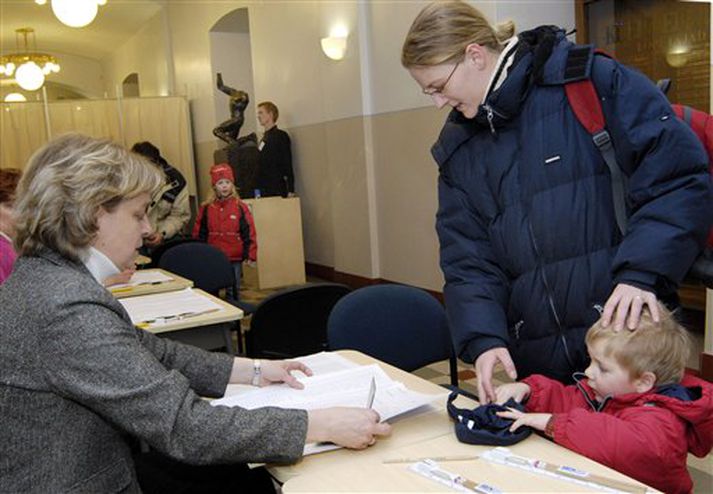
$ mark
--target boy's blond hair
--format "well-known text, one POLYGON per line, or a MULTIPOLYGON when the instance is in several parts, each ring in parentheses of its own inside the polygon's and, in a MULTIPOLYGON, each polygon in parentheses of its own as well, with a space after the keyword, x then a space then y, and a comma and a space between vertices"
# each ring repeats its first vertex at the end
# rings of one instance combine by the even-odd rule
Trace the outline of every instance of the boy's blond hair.
POLYGON ((637 379, 645 372, 652 372, 656 377, 656 386, 681 382, 690 350, 690 342, 687 332, 666 308, 659 304, 660 322, 656 323, 647 309, 642 310, 641 319, 638 327, 634 332, 625 328, 615 333, 612 323, 606 328, 601 325, 601 320, 597 321, 587 332, 585 341, 588 347, 596 344, 606 357, 614 359, 619 365, 630 373, 631 379, 637 379))

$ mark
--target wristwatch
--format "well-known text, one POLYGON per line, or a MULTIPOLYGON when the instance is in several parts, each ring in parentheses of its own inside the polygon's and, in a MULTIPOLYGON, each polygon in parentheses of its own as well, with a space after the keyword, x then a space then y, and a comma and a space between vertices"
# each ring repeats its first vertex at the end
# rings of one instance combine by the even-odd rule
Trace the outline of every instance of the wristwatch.
POLYGON ((262 370, 261 368, 261 364, 260 360, 254 358, 253 363, 253 377, 251 383, 254 386, 259 386, 261 379, 262 370))

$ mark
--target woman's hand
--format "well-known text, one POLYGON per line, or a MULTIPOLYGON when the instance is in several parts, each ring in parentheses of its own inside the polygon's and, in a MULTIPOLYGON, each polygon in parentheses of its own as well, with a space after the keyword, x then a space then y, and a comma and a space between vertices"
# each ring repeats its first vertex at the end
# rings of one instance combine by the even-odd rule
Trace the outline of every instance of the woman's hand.
POLYGON ((613 318, 615 332, 621 331, 626 323, 628 330, 634 331, 638 326, 642 309, 645 304, 648 308, 654 321, 658 323, 660 319, 657 299, 654 293, 626 284, 620 283, 616 287, 605 304, 601 319, 602 326, 607 327, 611 323, 613 318))
POLYGON ((495 389, 496 401, 497 404, 503 404, 511 398, 520 403, 530 395, 531 389, 528 384, 520 382, 510 383, 499 386, 495 389))
POLYGON ((301 362, 297 361, 265 360, 260 360, 261 364, 261 378, 258 385, 261 387, 277 383, 284 383, 293 388, 299 389, 303 389, 304 385, 295 378, 291 373, 293 371, 299 371, 308 376, 314 375, 311 369, 301 362))
POLYGON ((492 376, 494 368, 499 361, 503 365, 506 372, 511 379, 516 379, 517 375, 515 367, 511 357, 507 349, 502 347, 497 347, 489 350, 481 354, 476 360, 474 365, 478 384, 478 396, 481 404, 486 404, 495 401, 497 398, 492 385, 492 376))
MULTIPOLYGON (((291 388, 303 389, 304 385, 295 378, 291 373, 293 371, 299 371, 308 376, 314 375, 310 368, 301 362, 295 361, 271 360, 264 360, 260 359, 260 378, 258 384, 261 387, 277 383, 287 383, 291 388)), ((255 374, 253 360, 245 358, 234 358, 233 365, 229 382, 232 384, 251 384, 255 374)))
POLYGON ((520 426, 529 426, 540 431, 544 431, 548 422, 552 416, 552 414, 546 413, 524 413, 512 408, 508 408, 507 411, 497 412, 497 415, 501 417, 514 420, 513 424, 509 427, 510 432, 515 432, 520 426))
POLYGON ((308 426, 306 442, 331 442, 341 446, 353 449, 363 449, 374 444, 378 436, 390 434, 391 428, 389 424, 379 423, 380 419, 376 410, 346 407, 335 407, 324 409, 312 410, 308 411, 308 426))

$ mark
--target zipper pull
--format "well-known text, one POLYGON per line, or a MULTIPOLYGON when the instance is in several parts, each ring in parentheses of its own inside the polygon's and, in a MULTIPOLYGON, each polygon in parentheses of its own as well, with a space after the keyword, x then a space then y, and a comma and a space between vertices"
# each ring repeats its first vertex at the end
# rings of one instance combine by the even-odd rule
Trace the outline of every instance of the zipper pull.
POLYGON ((495 128, 493 122, 494 116, 494 112, 492 108, 488 105, 483 105, 486 110, 486 115, 489 126, 490 127, 491 135, 496 136, 496 133, 495 128))
POLYGON ((523 324, 524 324, 524 320, 519 320, 514 326, 515 339, 518 339, 519 341, 520 335, 520 329, 523 324))

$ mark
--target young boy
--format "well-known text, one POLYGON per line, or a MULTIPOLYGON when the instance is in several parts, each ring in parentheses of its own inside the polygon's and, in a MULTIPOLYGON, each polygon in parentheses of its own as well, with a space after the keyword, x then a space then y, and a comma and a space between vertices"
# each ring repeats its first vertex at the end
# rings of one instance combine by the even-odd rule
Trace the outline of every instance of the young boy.
POLYGON ((526 425, 543 432, 557 443, 667 493, 689 493, 692 489, 692 481, 687 470, 687 452, 703 457, 709 453, 713 444, 713 384, 683 373, 689 350, 689 342, 685 331, 665 308, 659 306, 660 322, 655 323, 648 312, 644 312, 638 330, 614 332, 613 325, 605 328, 598 321, 586 334, 586 343, 592 362, 576 385, 568 386, 540 375, 532 375, 521 382, 502 385, 495 391, 500 404, 513 396, 518 402, 527 399, 526 414, 513 409, 499 415, 516 420, 510 430, 526 425))
POLYGON ((227 164, 217 164, 210 168, 211 181, 215 195, 201 206, 193 229, 193 237, 206 242, 218 248, 225 253, 233 265, 237 286, 240 282, 243 261, 255 262, 257 258, 257 247, 255 227, 252 215, 247 205, 240 200, 234 185, 234 177, 231 167, 227 164))

